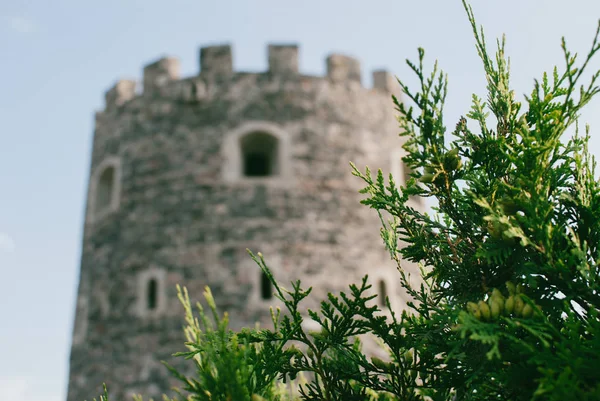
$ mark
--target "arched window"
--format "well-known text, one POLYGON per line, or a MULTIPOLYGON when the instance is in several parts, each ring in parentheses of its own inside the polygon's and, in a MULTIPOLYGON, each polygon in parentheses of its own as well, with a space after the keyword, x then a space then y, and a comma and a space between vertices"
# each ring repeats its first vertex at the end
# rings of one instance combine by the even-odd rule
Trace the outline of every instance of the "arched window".
POLYGON ((386 307, 387 290, 385 281, 382 278, 378 283, 378 291, 379 299, 378 297, 380 307, 386 307))
POLYGON ((140 317, 145 318, 152 318, 161 316, 167 311, 168 299, 166 291, 166 271, 160 268, 153 267, 140 272, 137 279, 137 301, 134 306, 134 313, 140 317))
POLYGON ((98 165, 90 179, 90 190, 89 197, 90 201, 89 208, 90 212, 89 216, 91 221, 96 221, 102 218, 106 215, 117 210, 119 206, 121 186, 121 163, 119 157, 108 157, 98 165))
POLYGON ((263 272, 261 272, 261 280, 260 284, 261 288, 261 297, 263 300, 267 300, 272 299, 273 295, 273 288, 271 283, 267 275, 263 272))
POLYGON ((100 213, 109 208, 110 208, 113 194, 115 187, 115 166, 107 166, 102 172, 98 180, 96 192, 95 213, 100 213))
POLYGON ((294 175, 292 170, 291 133, 285 130, 277 124, 265 121, 248 121, 243 123, 224 136, 221 150, 223 159, 221 170, 223 180, 227 183, 260 183, 268 186, 289 187, 294 185, 294 175))
POLYGON ((279 173, 278 146, 278 142, 277 138, 269 134, 261 132, 253 132, 242 137, 240 141, 242 161, 241 166, 243 170, 242 175, 246 177, 266 177, 280 174, 279 173))
POLYGON ((157 283, 156 279, 152 278, 148 281, 147 290, 147 309, 150 310, 155 310, 157 307, 157 291, 158 293, 157 283))

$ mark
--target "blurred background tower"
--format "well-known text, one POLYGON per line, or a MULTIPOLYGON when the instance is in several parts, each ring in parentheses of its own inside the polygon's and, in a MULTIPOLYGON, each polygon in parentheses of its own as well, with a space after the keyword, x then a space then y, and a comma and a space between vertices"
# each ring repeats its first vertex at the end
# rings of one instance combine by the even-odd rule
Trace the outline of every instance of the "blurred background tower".
POLYGON ((80 277, 70 363, 68 401, 83 401, 99 393, 101 384, 106 382, 114 400, 126 400, 136 393, 157 397, 174 384, 160 360, 174 361, 170 354, 183 350, 182 311, 174 289, 177 283, 187 286, 193 301, 200 299, 204 286, 210 286, 221 311, 229 311, 232 328, 269 324, 269 305, 278 306, 271 287, 245 250, 262 251, 277 280, 285 286, 297 279, 314 288, 308 307, 315 308, 329 291, 339 292, 368 273, 381 303, 387 294, 396 309, 405 308, 405 297, 399 285, 397 272, 379 236, 380 222, 375 212, 360 204, 362 181, 350 174, 349 162, 392 173, 400 183, 407 177, 401 159, 403 150, 391 97, 400 87, 387 71, 374 71, 372 88, 362 86, 360 62, 345 55, 333 54, 326 58, 327 74, 323 78, 300 74, 297 45, 269 45, 267 72, 236 72, 230 45, 204 47, 200 51, 200 74, 180 79, 178 59, 164 58, 145 66, 141 91, 134 80, 119 80, 106 94, 105 110, 97 112, 88 190, 80 277))

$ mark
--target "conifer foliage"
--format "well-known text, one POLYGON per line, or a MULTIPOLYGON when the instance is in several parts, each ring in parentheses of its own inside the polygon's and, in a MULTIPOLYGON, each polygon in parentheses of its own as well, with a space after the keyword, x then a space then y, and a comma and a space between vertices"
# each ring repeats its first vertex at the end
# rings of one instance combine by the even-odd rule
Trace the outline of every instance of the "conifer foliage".
MULTIPOLYGON (((483 31, 477 26, 471 7, 463 1, 487 81, 487 96, 473 96, 472 107, 449 134, 442 118, 448 78, 436 65, 426 73, 424 51, 419 49, 417 62, 408 62, 420 85, 412 90, 400 80, 400 85, 411 106, 394 99, 402 135, 406 137, 404 162, 413 170, 409 182, 400 186, 380 171, 373 175, 352 165, 353 174, 365 182, 363 203, 378 212, 383 225, 382 237, 398 267, 398 279, 413 299, 409 310, 386 317, 367 293, 370 286, 367 277, 344 293, 333 294, 308 316, 321 327, 315 331, 305 331, 301 303, 311 292, 296 281, 288 291, 275 280, 262 255, 250 253, 275 286, 275 295, 284 302, 284 311, 272 311, 273 327, 233 333, 219 323, 220 334, 195 328, 185 355, 197 366, 197 378, 179 376, 191 400, 249 400, 298 398, 309 400, 600 400, 600 316, 600 184, 595 178, 595 162, 588 151, 589 129, 580 132, 577 122, 580 111, 599 92, 598 73, 586 71, 591 59, 600 51, 600 23, 588 54, 581 59, 569 51, 563 38, 564 66, 543 74, 523 103, 517 101, 509 80, 509 67, 502 38, 493 57, 488 50, 483 31), (368 357, 361 349, 359 336, 376 335, 389 355, 386 359, 368 357), (404 260, 422 265, 423 285, 413 289, 403 269, 404 260), (433 215, 414 210, 407 203, 410 197, 434 198, 437 204, 433 215), (296 384, 299 395, 282 391, 281 382, 296 384)), ((188 299, 184 297, 189 325, 195 327, 188 299)))

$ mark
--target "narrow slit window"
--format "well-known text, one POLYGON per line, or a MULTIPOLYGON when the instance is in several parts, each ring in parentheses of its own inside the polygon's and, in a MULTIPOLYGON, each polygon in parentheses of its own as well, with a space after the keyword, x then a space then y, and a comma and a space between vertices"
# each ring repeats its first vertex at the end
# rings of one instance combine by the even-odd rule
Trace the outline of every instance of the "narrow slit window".
POLYGON ((115 168, 111 166, 104 169, 101 174, 99 178, 97 186, 96 207, 96 212, 100 212, 110 207, 113 195, 114 188, 115 184, 115 168))
POLYGON ((379 280, 378 284, 379 304, 381 307, 385 307, 386 305, 387 292, 386 285, 384 280, 379 280))
POLYGON ((156 279, 151 279, 148 281, 147 288, 147 306, 148 310, 155 310, 157 307, 157 292, 158 288, 157 287, 157 283, 156 279))
POLYGON ((260 132, 256 132, 244 136, 241 140, 242 159, 243 176, 248 177, 266 177, 278 174, 278 140, 274 136, 260 132))
POLYGON ((267 275, 263 272, 261 272, 261 296, 263 300, 267 300, 272 299, 273 295, 273 288, 271 283, 267 275))

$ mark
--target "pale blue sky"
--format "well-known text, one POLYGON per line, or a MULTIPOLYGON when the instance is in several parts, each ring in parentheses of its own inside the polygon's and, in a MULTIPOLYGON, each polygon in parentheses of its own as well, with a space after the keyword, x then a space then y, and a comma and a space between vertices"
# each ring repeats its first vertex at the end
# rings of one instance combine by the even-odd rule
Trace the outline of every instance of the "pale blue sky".
MULTIPOLYGON (((61 401, 65 399, 70 339, 79 264, 82 221, 95 110, 102 108, 104 92, 119 78, 140 78, 142 66, 164 55, 180 57, 185 77, 198 72, 198 48, 206 44, 232 42, 236 70, 265 70, 268 42, 297 42, 300 46, 300 69, 306 73, 323 74, 327 53, 335 51, 357 56, 362 62, 364 83, 370 83, 370 70, 382 67, 412 81, 403 59, 414 58, 418 45, 426 48, 429 63, 436 57, 450 78, 447 118, 451 129, 459 116, 467 111, 472 93, 484 94, 484 79, 475 52, 469 25, 459 0, 382 1, 346 0, 241 0, 197 1, 117 0, 90 1, 72 0, 4 0, 0 5, 0 244, 0 401, 61 401)), ((599 0, 505 0, 501 1, 473 0, 474 9, 490 40, 505 32, 513 69, 513 85, 519 94, 530 91, 532 79, 562 60, 558 43, 563 34, 576 52, 588 49, 600 12, 599 0)), ((600 149, 600 101, 595 100, 582 117, 592 125, 592 151, 598 158, 600 149)))

